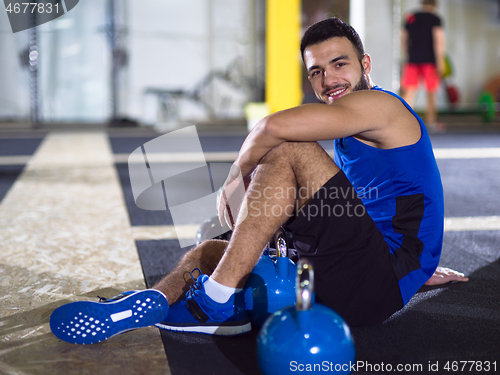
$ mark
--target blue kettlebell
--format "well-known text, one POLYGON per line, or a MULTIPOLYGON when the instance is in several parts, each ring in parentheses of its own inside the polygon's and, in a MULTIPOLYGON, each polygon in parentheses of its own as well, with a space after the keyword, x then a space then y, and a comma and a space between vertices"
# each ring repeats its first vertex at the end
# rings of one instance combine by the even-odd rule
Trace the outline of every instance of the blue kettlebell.
POLYGON ((259 333, 257 340, 257 354, 259 368, 264 375, 277 375, 311 371, 349 374, 355 359, 355 345, 349 327, 339 315, 329 308, 318 303, 314 303, 313 283, 314 275, 311 264, 307 260, 301 259, 298 264, 296 284, 297 296, 296 306, 292 306, 279 310, 266 320, 259 333))
POLYGON ((272 314, 282 308, 295 304, 295 286, 296 264, 287 257, 287 246, 284 231, 281 229, 275 233, 274 239, 277 255, 269 255, 269 250, 266 249, 253 270, 245 286, 245 302, 251 322, 254 327, 261 327, 265 320, 272 314))

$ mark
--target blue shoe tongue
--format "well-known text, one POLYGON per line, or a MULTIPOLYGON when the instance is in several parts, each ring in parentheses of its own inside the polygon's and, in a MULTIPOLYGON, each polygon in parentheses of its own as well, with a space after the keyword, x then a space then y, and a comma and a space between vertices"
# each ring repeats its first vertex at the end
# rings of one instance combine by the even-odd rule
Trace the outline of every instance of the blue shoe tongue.
POLYGON ((209 279, 209 275, 203 274, 199 276, 197 281, 203 283, 209 279))

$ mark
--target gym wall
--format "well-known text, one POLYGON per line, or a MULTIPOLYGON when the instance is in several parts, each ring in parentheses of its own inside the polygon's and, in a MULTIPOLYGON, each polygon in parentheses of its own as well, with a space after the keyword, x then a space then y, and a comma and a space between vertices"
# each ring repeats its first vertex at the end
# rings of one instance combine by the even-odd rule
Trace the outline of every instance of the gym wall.
MULTIPOLYGON (((120 0, 116 2, 117 44, 123 55, 118 76, 118 115, 146 123, 166 121, 166 104, 154 96, 145 95, 146 89, 180 90, 189 98, 178 103, 178 117, 206 120, 213 116, 219 119, 243 117, 243 106, 246 101, 260 101, 264 100, 265 54, 265 0, 120 0), (198 100, 191 100, 196 94, 200 94, 198 100), (214 78, 212 72, 221 73, 214 78), (207 113, 207 105, 213 113, 207 113)), ((39 43, 39 86, 41 120, 47 122, 79 122, 92 123, 108 121, 112 113, 111 62, 108 0, 86 0, 62 17, 37 27, 39 43)), ((459 89, 464 103, 475 103, 482 88, 488 79, 500 74, 500 21, 498 0, 439 0, 439 11, 445 22, 448 51, 455 69, 452 79, 459 89)), ((377 84, 397 91, 400 61, 397 33, 401 23, 394 16, 419 7, 419 0, 355 0, 364 6, 364 40, 366 49, 373 59, 372 77, 377 84)), ((0 121, 29 121, 30 107, 29 74, 20 57, 28 43, 28 30, 12 34, 6 11, 0 10, 0 121)), ((423 107, 424 95, 418 95, 416 107, 423 107)), ((446 106, 444 92, 440 93, 439 105, 446 106)))

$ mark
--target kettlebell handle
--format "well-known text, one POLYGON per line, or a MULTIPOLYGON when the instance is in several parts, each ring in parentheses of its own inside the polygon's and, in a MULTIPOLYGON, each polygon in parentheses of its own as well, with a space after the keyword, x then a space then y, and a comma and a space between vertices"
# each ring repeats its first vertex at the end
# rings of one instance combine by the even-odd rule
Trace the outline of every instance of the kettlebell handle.
POLYGON ((311 309, 313 301, 314 281, 314 271, 311 263, 306 259, 300 259, 298 263, 297 269, 296 286, 296 309, 299 311, 303 311, 311 309))
POLYGON ((274 241, 277 254, 278 257, 288 257, 288 250, 285 233, 282 227, 280 227, 276 232, 274 236, 274 241))

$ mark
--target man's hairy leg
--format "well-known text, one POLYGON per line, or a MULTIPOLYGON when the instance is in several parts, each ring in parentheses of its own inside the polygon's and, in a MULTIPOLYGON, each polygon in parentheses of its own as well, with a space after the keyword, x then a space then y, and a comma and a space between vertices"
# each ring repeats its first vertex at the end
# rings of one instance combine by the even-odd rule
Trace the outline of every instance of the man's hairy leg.
MULTIPOLYGON (((185 254, 172 272, 163 278, 151 288, 161 291, 166 295, 170 306, 184 295, 193 283, 191 271, 198 267, 203 274, 212 274, 220 260, 228 244, 228 241, 216 240, 209 240, 202 243, 185 254)), ((195 273, 194 277, 200 276, 195 273)))
POLYGON ((302 207, 312 196, 322 186, 340 170, 323 149, 315 142, 286 142, 270 151, 261 161, 246 192, 246 202, 248 209, 248 215, 241 223, 237 223, 228 246, 220 262, 212 274, 212 278, 221 284, 231 287, 243 287, 248 276, 257 262, 266 244, 277 230, 292 214, 296 207, 302 207))
POLYGON ((435 126, 437 121, 437 94, 433 92, 428 92, 427 95, 427 105, 425 117, 425 123, 426 125, 435 126))

